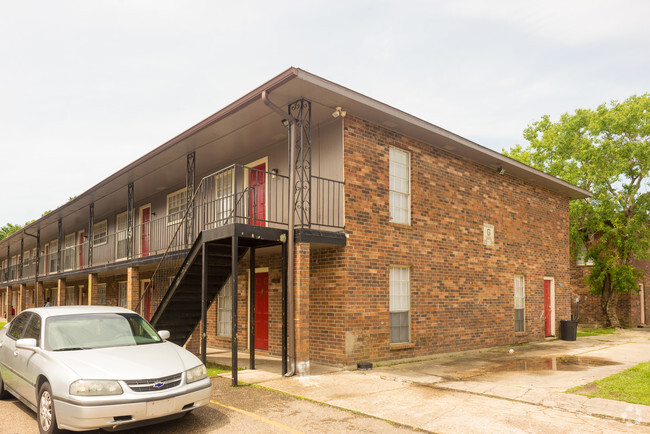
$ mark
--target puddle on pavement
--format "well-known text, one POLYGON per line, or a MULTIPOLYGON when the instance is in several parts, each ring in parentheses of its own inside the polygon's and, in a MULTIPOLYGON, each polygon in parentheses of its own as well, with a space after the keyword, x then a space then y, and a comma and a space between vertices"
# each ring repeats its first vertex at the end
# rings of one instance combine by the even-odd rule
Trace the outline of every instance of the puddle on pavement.
POLYGON ((494 365, 486 368, 486 371, 495 372, 502 372, 507 371, 511 372, 522 371, 583 371, 591 367, 596 367, 618 365, 621 363, 602 358, 583 356, 557 356, 553 357, 523 358, 499 361, 494 365))

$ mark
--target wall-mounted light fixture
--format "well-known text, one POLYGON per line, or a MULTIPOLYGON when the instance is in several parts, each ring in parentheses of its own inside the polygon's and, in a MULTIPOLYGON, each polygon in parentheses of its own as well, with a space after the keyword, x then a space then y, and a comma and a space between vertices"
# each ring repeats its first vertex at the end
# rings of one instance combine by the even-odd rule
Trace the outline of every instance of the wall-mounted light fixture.
POLYGON ((151 214, 152 216, 156 216, 156 212, 152 212, 151 214))
POLYGON ((332 113, 332 117, 334 118, 338 118, 339 116, 343 118, 345 117, 347 113, 339 106, 340 107, 336 107, 336 110, 332 113))
POLYGON ((506 171, 502 166, 499 166, 498 170, 497 168, 497 173, 502 176, 505 175, 506 171))
POLYGON ((282 121, 281 121, 284 126, 284 127, 288 128, 289 126, 289 121, 286 119, 282 119, 282 121))
POLYGON ((274 167, 271 171, 272 173, 272 177, 270 178, 274 179, 276 178, 276 174, 277 176, 279 172, 279 169, 275 168, 274 167))

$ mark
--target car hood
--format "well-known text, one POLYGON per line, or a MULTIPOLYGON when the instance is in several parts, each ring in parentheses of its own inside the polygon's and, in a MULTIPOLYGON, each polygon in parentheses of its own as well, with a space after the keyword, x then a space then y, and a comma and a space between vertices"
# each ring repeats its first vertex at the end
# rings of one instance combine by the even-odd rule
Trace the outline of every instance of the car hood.
POLYGON ((179 373, 192 368, 200 364, 200 360, 192 354, 177 345, 170 342, 163 343, 72 351, 60 351, 51 353, 52 358, 65 365, 82 379, 106 379, 121 380, 154 379, 179 373))

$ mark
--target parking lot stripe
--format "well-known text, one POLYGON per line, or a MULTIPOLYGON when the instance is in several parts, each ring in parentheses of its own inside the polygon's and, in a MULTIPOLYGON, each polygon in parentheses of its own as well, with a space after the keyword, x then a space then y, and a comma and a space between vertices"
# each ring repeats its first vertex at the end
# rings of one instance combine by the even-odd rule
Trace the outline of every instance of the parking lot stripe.
POLYGON ((280 423, 256 414, 245 410, 227 405, 214 400, 210 400, 210 402, 216 405, 238 412, 254 418, 273 426, 291 433, 301 434, 302 432, 280 423))

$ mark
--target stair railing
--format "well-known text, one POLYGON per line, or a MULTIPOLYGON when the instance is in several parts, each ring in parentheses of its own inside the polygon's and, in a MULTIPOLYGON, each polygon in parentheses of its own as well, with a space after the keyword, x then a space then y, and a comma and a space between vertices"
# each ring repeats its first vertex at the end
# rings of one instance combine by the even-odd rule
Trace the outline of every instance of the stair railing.
POLYGON ((229 194, 219 200, 227 202, 233 199, 232 207, 227 217, 214 221, 205 214, 200 212, 196 203, 200 199, 204 213, 212 203, 206 198, 212 191, 210 182, 224 173, 232 170, 236 180, 237 164, 203 178, 195 190, 181 219, 177 224, 170 242, 157 265, 148 284, 140 296, 137 306, 133 309, 146 319, 150 320, 163 299, 167 291, 173 284, 176 276, 182 265, 188 249, 192 246, 203 229, 214 224, 224 225, 230 222, 235 223, 239 215, 238 211, 244 198, 248 197, 248 208, 242 210, 242 217, 246 218, 246 210, 248 210, 248 220, 254 225, 257 221, 257 212, 256 189, 250 186, 245 188, 240 192, 229 194), (195 225, 194 239, 190 240, 178 239, 187 232, 180 230, 188 224, 195 224, 188 219, 192 215, 198 220, 195 225), (192 209, 195 213, 189 213, 192 209))

